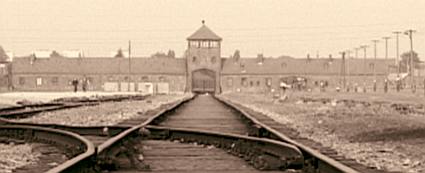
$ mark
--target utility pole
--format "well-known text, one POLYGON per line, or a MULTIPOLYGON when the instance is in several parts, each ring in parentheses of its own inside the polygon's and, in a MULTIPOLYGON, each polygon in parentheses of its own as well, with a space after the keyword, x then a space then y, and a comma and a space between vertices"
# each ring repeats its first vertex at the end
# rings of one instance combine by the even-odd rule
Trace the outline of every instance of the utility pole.
POLYGON ((378 40, 372 40, 372 41, 374 44, 374 56, 373 71, 374 81, 376 81, 376 67, 375 69, 377 58, 377 43, 380 41, 378 40))
POLYGON ((128 69, 129 69, 128 73, 129 71, 128 76, 129 74, 128 79, 128 91, 131 91, 131 80, 132 82, 131 77, 131 42, 129 39, 128 44, 128 69))
POLYGON ((376 91, 376 85, 377 81, 376 74, 377 56, 377 42, 378 44, 379 40, 372 40, 372 41, 374 44, 374 56, 373 71, 373 78, 374 76, 373 85, 374 85, 373 90, 376 91))
POLYGON ((344 52, 340 52, 340 53, 342 56, 341 70, 342 80, 343 90, 347 89, 346 88, 346 79, 345 74, 346 76, 345 65, 345 53, 347 52, 342 51, 344 52))
POLYGON ((366 64, 367 52, 367 47, 369 46, 365 45, 363 45, 359 47, 364 49, 364 56, 363 69, 363 73, 365 77, 365 79, 363 83, 363 92, 366 92, 366 81, 367 77, 366 74, 367 68, 366 64))
POLYGON ((346 68, 347 74, 347 78, 348 88, 350 88, 350 55, 352 51, 350 50, 348 50, 346 51, 347 57, 346 61, 347 65, 347 70, 346 68))
POLYGON ((355 58, 358 59, 358 50, 362 49, 360 47, 356 47, 355 49, 354 47, 355 53, 355 58))
POLYGON ((363 45, 359 47, 364 50, 364 56, 363 67, 363 71, 364 69, 363 73, 366 73, 367 69, 366 62, 367 54, 367 50, 368 46, 367 45, 363 45))
POLYGON ((392 38, 390 37, 383 37, 383 38, 385 41, 385 58, 387 61, 388 57, 388 39, 392 38))
POLYGON ((400 58, 399 49, 399 34, 402 32, 398 31, 395 31, 393 32, 396 36, 396 60, 395 64, 397 68, 397 78, 401 77, 400 76, 400 71, 399 56, 400 58))
MULTIPOLYGON (((382 38, 385 40, 385 59, 386 61, 388 59, 388 39, 392 38, 387 36, 382 38)), ((386 69, 386 75, 388 75, 389 71, 389 65, 388 67, 387 62, 385 61, 386 69)))
POLYGON ((395 31, 393 32, 396 36, 396 60, 395 64, 397 69, 397 75, 396 88, 397 92, 399 92, 401 88, 401 84, 400 71, 400 65, 399 56, 400 58, 399 49, 399 34, 402 32, 398 31, 395 31))
POLYGON ((414 68, 413 51, 413 33, 417 31, 410 29, 408 30, 404 33, 404 34, 408 35, 410 40, 410 65, 409 72, 411 76, 411 82, 412 92, 415 93, 415 89, 416 85, 415 87, 414 72, 414 68))

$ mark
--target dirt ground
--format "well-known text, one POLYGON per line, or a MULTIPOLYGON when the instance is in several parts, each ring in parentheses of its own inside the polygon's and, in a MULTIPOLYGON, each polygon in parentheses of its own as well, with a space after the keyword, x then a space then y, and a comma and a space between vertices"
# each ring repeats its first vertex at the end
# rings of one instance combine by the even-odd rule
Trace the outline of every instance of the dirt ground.
POLYGON ((425 172, 425 127, 425 118, 424 109, 425 98, 421 95, 414 95, 410 93, 395 93, 391 94, 377 93, 337 93, 329 92, 325 93, 293 92, 288 100, 281 102, 276 98, 269 94, 252 94, 230 93, 223 95, 226 97, 268 115, 280 123, 290 126, 298 130, 302 136, 312 139, 325 145, 333 148, 341 154, 354 159, 369 166, 392 171, 409 172, 425 172))

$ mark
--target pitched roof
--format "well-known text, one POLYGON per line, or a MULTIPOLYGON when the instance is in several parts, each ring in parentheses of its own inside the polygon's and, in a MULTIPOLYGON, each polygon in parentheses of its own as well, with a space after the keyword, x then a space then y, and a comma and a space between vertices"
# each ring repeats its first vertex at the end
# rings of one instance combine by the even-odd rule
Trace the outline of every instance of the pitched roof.
MULTIPOLYGON (((13 73, 17 74, 21 73, 42 74, 50 73, 53 74, 128 74, 129 70, 129 60, 125 58, 52 58, 34 59, 30 57, 22 57, 20 58, 15 58, 12 63, 13 67, 13 73)), ((172 74, 181 75, 186 73, 185 64, 185 59, 177 58, 131 58, 131 74, 172 74)))
MULTIPOLYGON (((327 58, 314 59, 306 60, 308 59, 286 58, 264 58, 262 63, 257 63, 260 61, 255 58, 240 58, 237 62, 233 59, 225 59, 223 62, 222 74, 252 74, 256 75, 267 74, 273 75, 288 74, 298 74, 321 75, 337 75, 341 73, 341 69, 342 59, 333 59, 332 61, 327 58)), ((366 59, 366 62, 362 59, 351 59, 346 61, 346 74, 355 74, 359 75, 366 74, 373 74, 374 59, 366 59)), ((375 70, 376 74, 386 74, 387 71, 390 65, 394 63, 394 59, 377 59, 375 70)))
POLYGON ((216 34, 204 24, 197 30, 197 31, 187 38, 187 40, 211 40, 220 41, 223 39, 216 34))
POLYGON ((7 54, 6 53, 2 47, 0 45, 0 62, 7 62, 8 58, 7 54))

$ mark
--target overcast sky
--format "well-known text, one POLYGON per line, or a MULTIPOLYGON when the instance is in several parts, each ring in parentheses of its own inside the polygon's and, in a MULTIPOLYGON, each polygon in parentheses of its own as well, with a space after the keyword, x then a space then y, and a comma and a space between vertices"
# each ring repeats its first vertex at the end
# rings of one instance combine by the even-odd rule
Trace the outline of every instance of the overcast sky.
MULTIPOLYGON (((384 43, 381 37, 388 36, 394 36, 391 32, 397 30, 404 31, 410 28, 417 30, 414 36, 414 48, 425 61, 425 0, 261 0, 103 0, 0 0, 0 45, 18 55, 26 55, 37 49, 48 49, 61 51, 72 49, 82 49, 89 56, 109 56, 110 52, 122 48, 127 48, 128 40, 132 40, 132 52, 137 56, 147 56, 159 51, 167 52, 169 48, 175 50, 177 56, 182 56, 187 45, 186 38, 201 26, 201 20, 205 20, 207 26, 223 38, 222 49, 222 56, 227 57, 239 48, 242 57, 253 57, 260 53, 267 57, 285 55, 297 57, 305 57, 309 53, 313 58, 318 54, 326 57, 331 53, 335 58, 340 51, 354 48, 363 44, 372 45, 371 39, 378 39, 382 41, 378 44, 378 56, 384 57, 384 43)), ((408 36, 400 35, 400 52, 408 51, 409 47, 408 36)), ((395 38, 389 41, 389 53, 390 57, 395 57, 395 38)), ((368 51, 368 56, 373 57, 373 45, 368 51)))

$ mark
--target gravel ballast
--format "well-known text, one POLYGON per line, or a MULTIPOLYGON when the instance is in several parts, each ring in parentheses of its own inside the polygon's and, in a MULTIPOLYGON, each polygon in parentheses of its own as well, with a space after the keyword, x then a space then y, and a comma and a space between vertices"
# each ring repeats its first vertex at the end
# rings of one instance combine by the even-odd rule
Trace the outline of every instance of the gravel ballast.
POLYGON ((267 115, 279 123, 297 130, 302 137, 308 138, 320 143, 325 146, 333 148, 340 154, 353 159, 368 166, 391 171, 408 172, 425 172, 425 133, 425 116, 423 112, 424 108, 415 102, 409 103, 404 102, 399 104, 393 101, 389 101, 384 98, 379 101, 368 102, 363 99, 344 97, 344 99, 326 98, 309 98, 294 96, 291 99, 281 102, 269 95, 232 93, 222 95, 226 98, 256 111, 267 115))
POLYGON ((35 163, 40 155, 37 151, 33 151, 32 148, 33 148, 31 144, 12 144, 14 143, 6 144, 0 143, 0 173, 11 173, 14 169, 33 163, 35 163))
POLYGON ((50 123, 66 125, 81 126, 106 125, 113 125, 118 123, 122 121, 144 113, 145 112, 158 108, 162 105, 174 102, 189 96, 189 95, 178 94, 174 95, 160 95, 150 96, 143 100, 102 103, 98 105, 94 106, 90 106, 63 110, 50 112, 46 112, 29 118, 18 120, 22 122, 43 123, 50 123))

